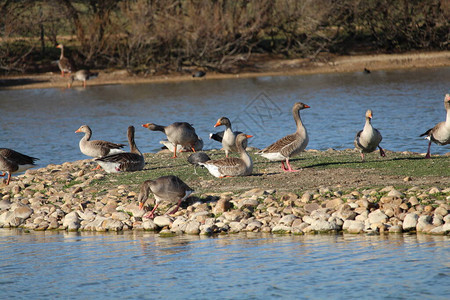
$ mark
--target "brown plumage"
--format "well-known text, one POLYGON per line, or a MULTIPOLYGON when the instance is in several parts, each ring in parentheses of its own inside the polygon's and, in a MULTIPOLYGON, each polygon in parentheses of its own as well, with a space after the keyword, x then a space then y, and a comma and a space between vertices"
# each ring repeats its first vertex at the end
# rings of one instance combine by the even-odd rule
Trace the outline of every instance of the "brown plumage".
POLYGON ((240 155, 240 158, 231 157, 215 160, 211 160, 204 162, 199 162, 198 164, 206 167, 210 173, 214 176, 219 178, 237 176, 246 176, 252 174, 253 167, 253 163, 251 158, 246 151, 242 145, 247 142, 247 138, 253 137, 242 133, 236 137, 236 146, 238 151, 240 155))
POLYGON ((289 162, 289 158, 296 155, 305 149, 309 141, 309 138, 306 129, 303 124, 300 115, 300 110, 311 107, 301 102, 298 102, 293 105, 292 111, 293 117, 296 123, 296 127, 297 129, 295 133, 286 136, 280 139, 274 143, 257 153, 258 154, 270 160, 275 161, 281 161, 283 170, 292 172, 297 170, 293 170, 289 162), (285 160, 287 167, 283 164, 285 160))
POLYGON ((382 141, 382 137, 380 133, 377 129, 372 127, 371 120, 373 116, 372 110, 366 110, 365 119, 365 124, 363 130, 359 131, 356 135, 354 142, 355 147, 360 151, 361 155, 362 161, 364 161, 364 153, 370 153, 376 150, 377 146, 380 151, 380 156, 384 157, 385 153, 381 146, 379 146, 380 142, 382 141))
POLYGON ((198 141, 198 137, 194 129, 191 124, 184 122, 176 122, 168 126, 164 126, 158 125, 151 123, 143 124, 142 126, 150 130, 155 131, 160 131, 165 133, 168 139, 174 146, 174 153, 173 158, 177 158, 176 153, 177 145, 181 145, 184 147, 188 146, 195 152, 194 146, 198 141))
POLYGON ((125 152, 108 155, 94 160, 107 172, 110 173, 115 173, 123 171, 139 171, 143 169, 145 164, 144 158, 142 154, 137 147, 135 143, 134 136, 135 131, 134 126, 129 126, 127 131, 128 139, 130 147, 130 152, 125 152))
POLYGON ((425 157, 430 159, 431 155, 430 156, 431 141, 439 145, 445 145, 450 144, 450 94, 446 94, 444 100, 444 106, 446 110, 446 120, 438 124, 419 136, 426 136, 429 141, 427 153, 425 157))
POLYGON ((71 88, 73 84, 74 81, 80 81, 83 83, 83 87, 86 88, 86 81, 90 79, 90 78, 97 77, 98 75, 98 73, 91 73, 90 71, 82 69, 76 72, 72 75, 70 77, 68 85, 68 88, 71 88))
POLYGON ((81 152, 86 155, 92 157, 96 158, 106 156, 110 154, 119 153, 124 151, 120 149, 126 145, 122 144, 114 143, 102 140, 90 140, 92 135, 92 131, 88 125, 83 125, 74 132, 77 133, 81 132, 85 133, 84 137, 80 140, 79 145, 81 152))
POLYGON ((60 44, 56 46, 56 47, 61 49, 61 53, 60 58, 58 62, 58 66, 61 72, 61 76, 64 77, 65 75, 65 73, 71 73, 73 69, 73 67, 70 61, 67 57, 64 56, 64 46, 61 44, 60 44))
POLYGON ((8 174, 6 185, 10 183, 11 174, 21 172, 35 166, 35 160, 39 159, 29 156, 25 155, 11 149, 5 148, 0 148, 0 170, 2 173, 0 176, 5 176, 7 172, 8 174))
POLYGON ((160 202, 165 201, 173 203, 177 203, 176 208, 169 213, 171 214, 175 213, 178 209, 182 201, 184 201, 190 194, 194 192, 192 189, 179 178, 172 175, 160 177, 154 180, 147 180, 141 185, 140 192, 138 196, 139 206, 140 209, 143 209, 145 203, 148 198, 150 192, 154 193, 155 199, 155 205, 152 210, 148 213, 143 216, 147 218, 154 218, 154 213, 160 202))

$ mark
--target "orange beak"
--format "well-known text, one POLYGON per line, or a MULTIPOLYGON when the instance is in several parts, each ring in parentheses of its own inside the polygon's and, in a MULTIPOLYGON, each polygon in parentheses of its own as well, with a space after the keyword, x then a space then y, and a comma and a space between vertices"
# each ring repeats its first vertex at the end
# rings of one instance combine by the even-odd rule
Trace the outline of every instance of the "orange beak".
POLYGON ((217 121, 217 123, 213 126, 215 127, 219 127, 217 126, 223 125, 219 122, 221 121, 217 121))
POLYGON ((144 206, 144 203, 143 202, 139 202, 139 209, 142 210, 144 206))
POLYGON ((304 107, 306 108, 310 108, 310 106, 305 104, 304 107))
POLYGON ((81 132, 80 128, 76 130, 75 133, 77 133, 81 132))
POLYGON ((61 46, 59 45, 57 45, 56 48, 61 48, 61 46))
POLYGON ((249 138, 253 137, 253 135, 246 135, 247 138, 249 138))
POLYGON ((147 123, 148 124, 143 124, 142 127, 147 128, 148 128, 149 124, 147 123))

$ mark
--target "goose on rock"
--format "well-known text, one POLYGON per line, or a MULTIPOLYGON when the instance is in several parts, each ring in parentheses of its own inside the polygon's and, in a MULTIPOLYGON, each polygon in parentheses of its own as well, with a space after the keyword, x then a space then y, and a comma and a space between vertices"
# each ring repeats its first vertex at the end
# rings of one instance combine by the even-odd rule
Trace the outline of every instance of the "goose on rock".
POLYGON ((112 154, 102 157, 95 159, 96 162, 108 173, 115 173, 125 171, 139 171, 143 169, 145 164, 144 157, 137 147, 135 143, 134 137, 135 131, 134 126, 129 126, 127 132, 128 140, 130 147, 130 152, 124 152, 112 154))
POLYGON ((446 94, 444 100, 444 106, 446 110, 446 120, 437 124, 432 128, 428 130, 424 133, 419 136, 425 136, 429 141, 427 153, 425 157, 430 158, 431 157, 430 153, 431 143, 433 142, 439 145, 445 145, 450 144, 450 94, 446 94))
POLYGON ((161 202, 166 201, 177 204, 176 208, 168 214, 173 214, 178 210, 180 205, 188 196, 195 191, 192 189, 179 178, 172 175, 160 177, 154 180, 147 180, 141 185, 140 192, 138 196, 139 206, 140 209, 143 209, 145 203, 148 198, 150 192, 154 194, 155 200, 155 205, 151 211, 142 217, 149 218, 154 218, 154 213, 158 206, 161 202))
POLYGON ((204 162, 199 162, 198 164, 206 167, 211 174, 216 177, 221 178, 225 177, 242 176, 247 176, 252 174, 253 167, 253 163, 251 158, 243 146, 247 141, 247 139, 253 136, 240 133, 236 138, 236 144, 237 150, 240 154, 240 158, 231 157, 215 160, 211 160, 204 162))
POLYGON ((36 166, 35 161, 39 159, 32 157, 20 153, 11 149, 5 148, 0 148, 0 171, 2 172, 0 175, 2 177, 8 173, 6 185, 10 184, 11 174, 22 172, 32 167, 36 166))
POLYGON ((296 125, 296 132, 292 134, 286 136, 280 139, 274 143, 257 153, 258 154, 272 161, 281 161, 283 171, 292 172, 298 171, 291 168, 289 161, 289 159, 294 156, 303 151, 306 147, 309 141, 307 131, 302 122, 299 111, 311 107, 301 102, 298 102, 293 105, 292 112, 296 125), (287 163, 285 167, 284 161, 287 163))
MULTIPOLYGON (((229 119, 226 117, 221 117, 216 123, 214 126, 215 127, 221 126, 225 126, 226 128, 223 134, 221 143, 227 157, 229 156, 229 152, 237 152, 236 142, 235 144, 236 136, 241 132, 233 132, 231 127, 231 123, 229 119)), ((245 148, 247 147, 247 143, 245 142, 243 146, 245 148)))
POLYGON ((73 69, 73 67, 70 61, 67 57, 64 56, 64 46, 61 44, 60 44, 56 46, 56 47, 61 49, 61 53, 60 58, 58 61, 58 66, 61 72, 61 76, 64 77, 65 75, 65 73, 71 73, 73 69))
POLYGON ((149 130, 156 131, 160 131, 165 133, 169 142, 170 142, 174 145, 173 158, 177 158, 176 154, 177 146, 180 145, 184 147, 190 147, 194 153, 195 151, 195 145, 199 139, 195 131, 191 124, 184 122, 176 122, 172 124, 167 126, 157 125, 152 123, 148 123, 141 125, 149 130))
POLYGON ((354 142, 355 147, 360 151, 362 160, 363 162, 365 158, 363 153, 370 153, 376 150, 377 146, 380 151, 380 156, 384 157, 385 153, 381 146, 379 146, 380 142, 382 141, 382 137, 380 133, 377 129, 372 127, 371 121, 373 114, 372 110, 366 110, 365 119, 365 124, 363 130, 359 131, 356 135, 354 142))

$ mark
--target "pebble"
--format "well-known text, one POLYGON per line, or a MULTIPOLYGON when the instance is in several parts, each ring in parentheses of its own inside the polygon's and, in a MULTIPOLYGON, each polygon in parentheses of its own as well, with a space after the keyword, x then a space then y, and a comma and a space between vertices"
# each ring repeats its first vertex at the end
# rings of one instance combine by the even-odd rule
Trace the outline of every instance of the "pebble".
MULTIPOLYGON (((138 191, 123 184, 97 195, 97 189, 90 186, 91 179, 104 179, 106 175, 92 172, 87 160, 82 162, 66 163, 58 166, 52 165, 36 170, 28 170, 24 175, 20 175, 10 186, 4 186, 0 193, 0 226, 5 228, 22 226, 31 230, 41 230, 60 229, 71 231, 101 231, 147 230, 160 232, 164 236, 179 234, 206 234, 233 233, 245 231, 285 234, 296 234, 345 231, 351 233, 367 233, 374 234, 412 232, 422 232, 432 234, 450 234, 450 188, 437 186, 425 188, 414 186, 407 188, 386 187, 354 190, 346 190, 341 187, 322 186, 306 191, 301 194, 256 188, 237 194, 230 193, 204 194, 186 208, 180 208, 174 217, 163 215, 151 219, 141 218, 146 211, 138 209, 137 200, 138 191), (73 180, 81 181, 75 185, 67 187, 73 180)), ((161 212, 170 209, 162 207, 161 212)))

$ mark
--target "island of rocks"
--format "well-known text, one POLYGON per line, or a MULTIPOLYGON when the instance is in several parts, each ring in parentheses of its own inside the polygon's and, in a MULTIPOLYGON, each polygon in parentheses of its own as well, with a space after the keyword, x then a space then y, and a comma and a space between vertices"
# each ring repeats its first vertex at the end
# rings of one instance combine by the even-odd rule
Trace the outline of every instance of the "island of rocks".
POLYGON ((337 187, 321 186, 298 193, 269 189, 253 188, 238 193, 232 192, 207 192, 193 195, 184 202, 177 213, 173 215, 163 215, 172 207, 162 205, 157 217, 150 219, 142 218, 145 212, 139 209, 137 200, 139 188, 139 183, 134 186, 119 184, 98 194, 99 187, 91 184, 97 180, 105 179, 106 174, 92 171, 88 160, 82 160, 28 171, 24 174, 14 178, 9 185, 0 185, 0 228, 22 228, 26 230, 46 230, 97 231, 148 230, 157 232, 162 235, 187 234, 226 234, 242 232, 254 232, 302 234, 337 232, 362 233, 374 233, 378 234, 412 232, 446 235, 450 234, 450 188, 412 186, 402 189, 391 186, 350 190, 337 187))

